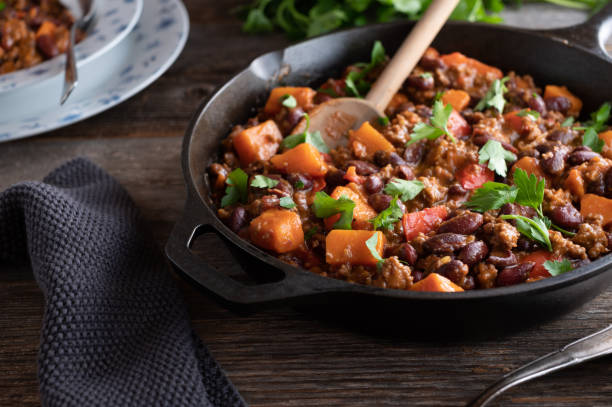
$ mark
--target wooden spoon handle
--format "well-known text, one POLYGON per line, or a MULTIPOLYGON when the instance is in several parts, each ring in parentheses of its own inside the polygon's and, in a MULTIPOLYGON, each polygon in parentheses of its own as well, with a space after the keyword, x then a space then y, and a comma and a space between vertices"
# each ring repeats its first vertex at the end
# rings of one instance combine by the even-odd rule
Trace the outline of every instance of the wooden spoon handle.
POLYGON ((383 112, 395 93, 399 90, 403 82, 416 65, 421 57, 438 33, 460 0, 434 0, 425 13, 411 31, 371 89, 366 98, 379 112, 383 112))

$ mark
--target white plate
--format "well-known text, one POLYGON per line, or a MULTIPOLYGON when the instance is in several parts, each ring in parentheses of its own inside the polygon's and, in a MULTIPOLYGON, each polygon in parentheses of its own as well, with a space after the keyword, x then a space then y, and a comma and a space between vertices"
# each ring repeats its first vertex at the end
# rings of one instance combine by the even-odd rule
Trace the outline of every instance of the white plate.
MULTIPOLYGON (((143 5, 143 0, 95 0, 94 5, 96 12, 87 37, 75 47, 75 53, 79 67, 98 57, 113 47, 129 34, 141 16, 143 5)), ((5 74, 0 76, 0 93, 9 92, 58 76, 64 72, 65 56, 61 55, 32 67, 5 74)))
POLYGON ((120 103, 146 87, 165 72, 176 59, 182 50, 188 37, 189 23, 187 11, 180 0, 147 0, 140 20, 132 32, 116 46, 103 55, 79 69, 80 83, 66 105, 59 107, 62 79, 52 80, 30 86, 15 92, 0 94, 0 142, 26 137, 59 128, 83 120, 120 103))

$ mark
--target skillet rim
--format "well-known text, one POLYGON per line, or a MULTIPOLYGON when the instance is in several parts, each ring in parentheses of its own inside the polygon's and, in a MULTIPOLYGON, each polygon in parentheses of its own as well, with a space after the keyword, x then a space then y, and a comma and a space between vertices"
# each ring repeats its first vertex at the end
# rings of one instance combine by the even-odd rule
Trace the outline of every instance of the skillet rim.
MULTIPOLYGON (((343 281, 318 275, 300 267, 293 266, 262 250, 251 243, 241 238, 227 227, 217 216, 214 208, 208 204, 201 194, 190 169, 190 154, 192 141, 195 136, 198 124, 210 106, 214 105, 217 98, 242 77, 250 73, 257 61, 273 55, 283 56, 285 52, 315 42, 342 35, 356 35, 365 29, 404 26, 412 26, 415 21, 398 21, 350 28, 298 42, 287 47, 270 51, 256 57, 245 67, 216 89, 202 101, 192 116, 183 139, 181 154, 182 170, 187 189, 186 211, 195 204, 206 213, 194 227, 192 232, 205 225, 211 226, 229 242, 243 252, 255 257, 269 266, 284 273, 285 277, 280 282, 286 280, 292 273, 313 280, 318 280, 330 286, 316 293, 327 294, 348 292, 385 297, 424 301, 428 300, 445 301, 493 300, 513 296, 518 297, 552 291, 582 282, 612 270, 612 252, 571 272, 533 282, 509 286, 450 293, 434 292, 422 292, 382 288, 343 281)), ((578 43, 558 36, 559 31, 578 26, 549 30, 532 30, 521 28, 460 21, 448 21, 446 25, 460 27, 476 27, 480 29, 511 33, 520 33, 536 37, 567 47, 576 52, 599 59, 612 68, 612 58, 600 54, 578 43)))

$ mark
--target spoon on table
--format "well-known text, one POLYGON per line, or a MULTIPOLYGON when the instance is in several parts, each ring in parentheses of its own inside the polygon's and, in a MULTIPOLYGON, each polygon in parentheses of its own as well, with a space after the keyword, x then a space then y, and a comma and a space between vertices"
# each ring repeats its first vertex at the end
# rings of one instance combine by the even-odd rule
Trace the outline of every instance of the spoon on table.
MULTIPOLYGON (((66 57, 65 74, 62 95, 60 101, 60 105, 64 105, 69 96, 78 84, 78 75, 76 63, 76 58, 74 49, 76 40, 76 30, 79 29, 85 30, 93 19, 95 13, 94 0, 77 0, 78 7, 69 7, 73 5, 71 1, 70 5, 65 4, 75 17, 75 20, 70 30, 68 46, 66 52, 66 57)), ((63 4, 68 2, 62 0, 63 4)))
POLYGON ((493 399, 506 390, 519 384, 547 374, 564 368, 585 362, 605 355, 612 354, 612 324, 604 329, 567 345, 560 350, 549 354, 537 359, 505 376, 497 382, 493 384, 468 405, 468 407, 480 407, 488 405, 493 399))
MULTIPOLYGON (((434 0, 420 20, 416 24, 372 87, 365 99, 347 97, 332 99, 319 105, 310 112, 310 123, 309 128, 312 132, 319 131, 327 145, 331 148, 348 144, 347 131, 357 127, 364 122, 383 117, 385 108, 402 85, 405 79, 413 69, 438 33, 460 0, 434 0)), ((307 125, 306 120, 301 120, 294 130, 294 134, 305 131, 307 125)))

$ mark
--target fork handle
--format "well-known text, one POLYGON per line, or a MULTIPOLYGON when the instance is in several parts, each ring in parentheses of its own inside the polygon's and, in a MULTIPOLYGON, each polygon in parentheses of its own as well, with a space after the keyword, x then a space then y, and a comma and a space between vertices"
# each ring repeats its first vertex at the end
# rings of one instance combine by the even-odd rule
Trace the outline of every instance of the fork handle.
POLYGON ((543 356, 524 366, 510 373, 491 386, 470 403, 467 407, 476 407, 485 406, 497 396, 506 390, 519 384, 547 374, 552 372, 612 353, 612 324, 604 329, 567 345, 560 350, 543 356))
POLYGON ((78 76, 76 64, 76 58, 74 49, 74 45, 76 40, 76 27, 78 23, 74 22, 70 30, 70 36, 66 53, 66 63, 64 83, 60 104, 63 105, 77 85, 78 81, 78 76))

